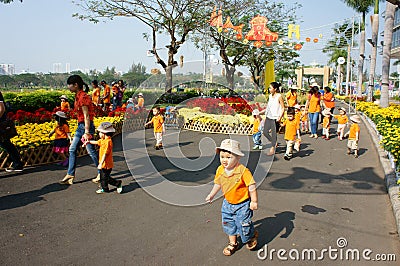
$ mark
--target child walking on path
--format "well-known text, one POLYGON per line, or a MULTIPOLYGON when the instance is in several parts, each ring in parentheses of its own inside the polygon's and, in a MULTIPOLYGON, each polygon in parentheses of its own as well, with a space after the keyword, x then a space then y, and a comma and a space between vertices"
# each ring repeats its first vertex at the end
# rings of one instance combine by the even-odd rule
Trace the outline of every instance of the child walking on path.
POLYGON ((115 132, 115 130, 110 122, 103 122, 97 129, 99 132, 100 139, 97 141, 90 140, 89 143, 91 144, 100 146, 99 153, 99 161, 98 168, 101 172, 100 173, 100 178, 101 188, 96 191, 97 194, 101 194, 109 192, 109 184, 117 187, 117 193, 122 193, 122 181, 120 180, 118 181, 110 176, 113 166, 113 158, 112 153, 113 145, 111 137, 115 132))
POLYGON ((361 122, 360 118, 358 115, 354 115, 350 117, 350 119, 352 123, 350 127, 349 136, 347 145, 348 149, 347 154, 351 154, 354 150, 354 154, 355 158, 358 158, 358 143, 360 131, 359 123, 361 122))
POLYGON ((339 110, 339 115, 334 115, 333 117, 338 120, 338 124, 337 131, 338 138, 339 140, 343 140, 344 132, 346 126, 348 122, 348 117, 347 117, 345 108, 341 107, 337 110, 339 110))
POLYGON ((60 163, 60 165, 67 166, 69 161, 68 155, 69 151, 69 146, 72 141, 69 126, 67 122, 67 118, 65 113, 61 111, 57 111, 53 116, 56 121, 56 127, 49 133, 49 137, 51 137, 54 133, 55 137, 53 151, 54 152, 58 154, 61 154, 65 159, 64 161, 60 163))
POLYGON ((322 138, 326 140, 328 140, 330 139, 330 135, 329 133, 330 127, 331 113, 329 108, 327 108, 322 111, 323 119, 322 137, 322 138))
POLYGON ((256 149, 262 150, 262 141, 261 143, 262 130, 263 122, 258 109, 254 109, 252 113, 254 119, 253 124, 253 139, 254 145, 253 147, 254 151, 256 149))
POLYGON ((285 126, 285 135, 284 137, 286 141, 287 146, 286 151, 284 157, 285 160, 289 160, 292 158, 293 154, 293 149, 294 145, 296 142, 296 137, 297 135, 297 139, 301 140, 300 135, 300 127, 296 119, 295 118, 295 112, 294 108, 288 108, 287 113, 287 118, 282 124, 282 126, 285 126))
POLYGON ((165 130, 164 121, 163 117, 160 112, 160 108, 158 107, 154 107, 153 110, 153 118, 148 122, 144 125, 147 126, 153 123, 154 130, 154 134, 156 141, 155 149, 159 150, 162 146, 162 135, 165 134, 165 130))
POLYGON ((301 131, 307 133, 308 133, 309 129, 308 120, 308 114, 306 110, 304 105, 303 104, 300 108, 301 117, 300 115, 301 131))
POLYGON ((255 229, 252 221, 253 211, 258 208, 258 201, 257 197, 256 184, 250 171, 243 165, 239 161, 243 154, 240 149, 240 144, 237 140, 226 139, 221 142, 221 146, 216 148, 216 152, 219 153, 221 165, 217 169, 214 179, 214 187, 206 198, 207 202, 211 203, 217 192, 221 189, 224 196, 221 212, 222 212, 222 224, 224 232, 228 235, 229 243, 223 250, 223 255, 230 256, 238 249, 237 235, 239 235, 243 244, 244 242, 249 250, 254 249, 257 245, 257 241, 258 233, 255 229))

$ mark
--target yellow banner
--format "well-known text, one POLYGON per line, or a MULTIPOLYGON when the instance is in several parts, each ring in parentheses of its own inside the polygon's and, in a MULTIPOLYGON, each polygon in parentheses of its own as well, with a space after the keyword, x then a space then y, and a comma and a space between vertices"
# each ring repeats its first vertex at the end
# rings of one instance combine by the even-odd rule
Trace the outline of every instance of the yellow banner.
POLYGON ((265 75, 264 77, 265 91, 267 94, 269 86, 271 82, 275 81, 274 64, 274 60, 271 60, 267 62, 265 66, 265 75))

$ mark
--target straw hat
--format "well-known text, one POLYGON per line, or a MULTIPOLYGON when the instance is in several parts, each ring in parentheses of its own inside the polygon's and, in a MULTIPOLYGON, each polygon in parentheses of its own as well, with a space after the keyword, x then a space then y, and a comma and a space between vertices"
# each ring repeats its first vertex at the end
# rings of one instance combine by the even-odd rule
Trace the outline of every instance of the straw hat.
POLYGON ((350 120, 356 123, 361 123, 361 120, 359 116, 357 115, 352 115, 350 118, 350 120))
POLYGON ((322 113, 323 116, 328 116, 332 115, 330 111, 330 108, 327 108, 323 110, 322 113))
POLYGON ((342 110, 343 112, 347 113, 346 109, 342 107, 339 107, 338 110, 342 110))
POLYGON ((61 94, 60 99, 63 99, 68 100, 68 99, 66 95, 62 95, 61 94))
POLYGON ((218 153, 222 150, 230 152, 233 154, 240 156, 244 156, 240 149, 240 144, 238 141, 230 139, 226 139, 222 141, 220 147, 217 147, 216 150, 217 154, 218 153))
POLYGON ((259 115, 260 113, 261 112, 257 109, 255 109, 252 111, 252 115, 255 116, 259 115))
POLYGON ((65 113, 61 111, 57 111, 54 115, 53 113, 53 116, 59 116, 59 117, 67 119, 67 117, 65 113))
POLYGON ((114 130, 112 123, 108 122, 104 122, 100 124, 100 127, 99 125, 97 129, 99 132, 106 133, 113 133, 115 132, 115 128, 114 130))
POLYGON ((138 96, 143 96, 143 93, 138 93, 138 96))
POLYGON ((317 84, 319 83, 314 82, 309 86, 313 87, 317 87, 319 88, 321 87, 317 84))
POLYGON ((294 107, 294 108, 299 110, 301 107, 299 104, 296 104, 294 107))

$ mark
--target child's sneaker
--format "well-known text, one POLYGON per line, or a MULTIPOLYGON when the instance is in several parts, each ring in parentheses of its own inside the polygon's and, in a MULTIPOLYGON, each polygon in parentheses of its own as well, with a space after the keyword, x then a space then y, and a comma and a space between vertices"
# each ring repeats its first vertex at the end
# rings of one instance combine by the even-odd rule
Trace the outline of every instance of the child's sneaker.
POLYGON ((258 149, 258 145, 254 145, 253 148, 253 150, 258 149))
POLYGON ((355 154, 354 157, 357 158, 359 157, 358 154, 355 154))
POLYGON ((260 144, 258 147, 259 150, 262 150, 263 148, 262 144, 261 146, 260 144))
POLYGON ((328 137, 323 138, 326 140, 330 140, 330 138, 328 137))
POLYGON ((155 149, 158 150, 160 149, 159 145, 155 145, 155 149))
POLYGON ((100 183, 100 174, 99 174, 96 176, 97 177, 91 180, 93 183, 100 183))
POLYGON ((321 138, 324 139, 327 137, 323 135, 322 134, 321 138))
POLYGON ((290 160, 291 156, 287 154, 285 154, 284 157, 285 160, 290 160))
POLYGON ((246 248, 250 250, 254 249, 257 245, 258 241, 257 243, 258 231, 256 231, 255 230, 254 235, 246 244, 246 248))
POLYGON ((121 194, 123 190, 122 185, 122 181, 120 181, 118 186, 117 187, 117 193, 120 194, 121 194))
POLYGON ((23 171, 23 167, 22 166, 18 166, 16 167, 12 166, 10 167, 5 169, 7 173, 8 172, 12 172, 16 171, 14 172, 19 172, 23 171))
POLYGON ((97 195, 98 194, 102 194, 107 193, 104 189, 100 188, 101 189, 96 190, 97 195))

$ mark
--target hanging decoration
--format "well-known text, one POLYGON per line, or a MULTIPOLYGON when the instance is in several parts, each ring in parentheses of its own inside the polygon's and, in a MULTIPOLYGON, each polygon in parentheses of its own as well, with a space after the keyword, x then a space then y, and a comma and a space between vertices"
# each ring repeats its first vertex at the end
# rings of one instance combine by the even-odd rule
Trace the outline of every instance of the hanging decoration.
POLYGON ((288 38, 291 39, 292 39, 293 32, 295 34, 295 38, 298 40, 300 40, 300 25, 290 24, 288 26, 288 38))

